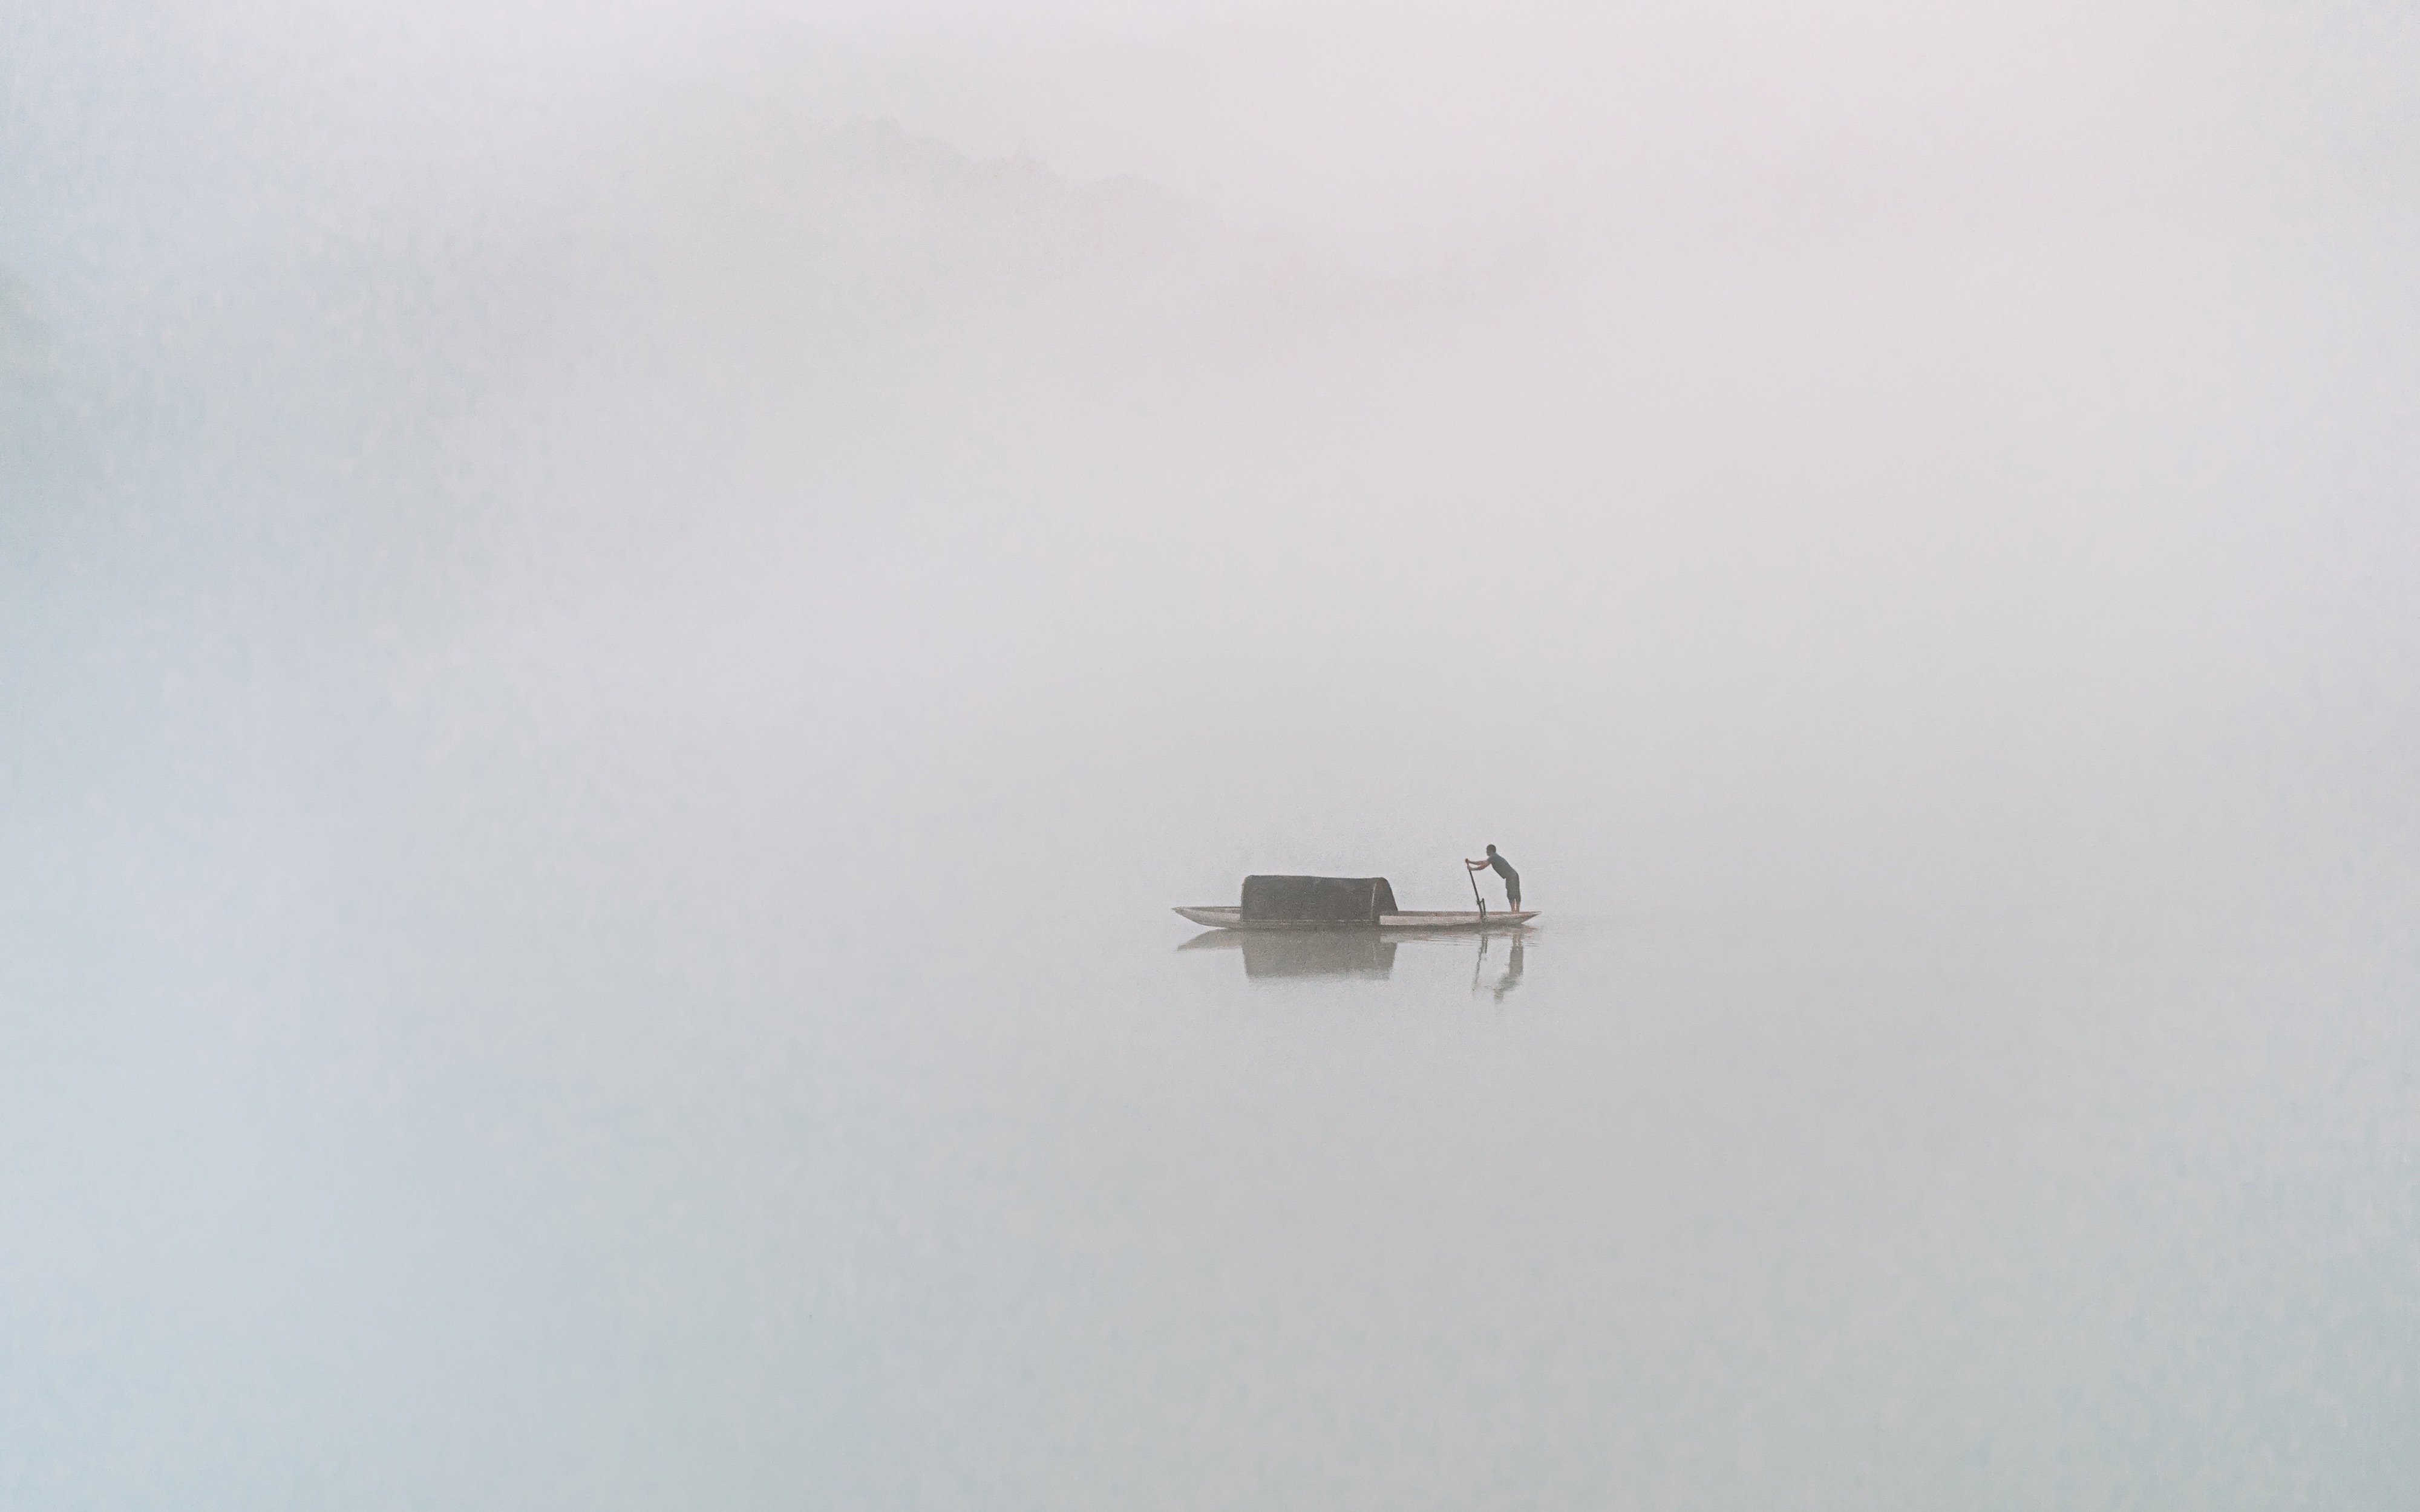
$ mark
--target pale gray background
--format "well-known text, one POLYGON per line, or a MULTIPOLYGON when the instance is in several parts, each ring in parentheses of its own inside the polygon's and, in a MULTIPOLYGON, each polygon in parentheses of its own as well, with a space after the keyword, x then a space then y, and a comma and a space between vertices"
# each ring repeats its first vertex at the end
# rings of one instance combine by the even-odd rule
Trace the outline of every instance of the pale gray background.
POLYGON ((31 4, 0 9, 0 1504, 11 1507, 2381 1507, 2420 1497, 2420 18, 2403 5, 637 5, 31 4), (1456 858, 1496 841, 1547 915, 1512 987, 1505 944, 1406 944, 1386 980, 1251 980, 1165 910, 1230 899, 1248 870, 1387 873, 1408 907, 1467 900, 1456 858))

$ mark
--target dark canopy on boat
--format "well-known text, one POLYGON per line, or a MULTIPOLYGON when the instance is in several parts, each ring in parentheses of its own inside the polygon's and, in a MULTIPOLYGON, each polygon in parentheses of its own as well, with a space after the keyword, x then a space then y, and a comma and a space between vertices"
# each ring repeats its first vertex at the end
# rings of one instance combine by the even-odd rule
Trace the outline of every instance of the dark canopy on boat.
POLYGON ((1247 923, 1285 921, 1376 924, 1382 915, 1399 912, 1389 883, 1385 878, 1346 878, 1256 875, 1245 878, 1242 895, 1242 920, 1247 923))

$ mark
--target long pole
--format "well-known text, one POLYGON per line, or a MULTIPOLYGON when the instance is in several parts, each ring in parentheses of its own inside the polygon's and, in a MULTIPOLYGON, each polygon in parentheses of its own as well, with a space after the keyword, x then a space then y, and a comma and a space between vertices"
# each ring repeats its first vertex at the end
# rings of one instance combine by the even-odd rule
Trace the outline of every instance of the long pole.
POLYGON ((1471 886, 1481 924, 1485 924, 1486 905, 1476 886, 1475 872, 1466 864, 1466 879, 1471 886))

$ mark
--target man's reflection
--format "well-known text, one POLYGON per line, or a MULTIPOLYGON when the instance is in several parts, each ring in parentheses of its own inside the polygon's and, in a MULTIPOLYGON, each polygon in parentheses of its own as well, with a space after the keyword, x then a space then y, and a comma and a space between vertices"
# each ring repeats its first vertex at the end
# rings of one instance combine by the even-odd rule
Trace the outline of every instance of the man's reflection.
POLYGON ((1525 965, 1525 940, 1517 934, 1512 943, 1508 968, 1493 989, 1496 1003, 1501 1005, 1509 993, 1520 985, 1525 965))
MULTIPOLYGON (((1496 1002, 1501 1006, 1507 995, 1520 985, 1525 966, 1525 948, 1527 930, 1512 934, 1509 963, 1506 970, 1491 988, 1496 1002)), ((1481 975, 1485 965, 1489 945, 1489 937, 1482 933, 1474 965, 1473 990, 1481 989, 1481 975)))

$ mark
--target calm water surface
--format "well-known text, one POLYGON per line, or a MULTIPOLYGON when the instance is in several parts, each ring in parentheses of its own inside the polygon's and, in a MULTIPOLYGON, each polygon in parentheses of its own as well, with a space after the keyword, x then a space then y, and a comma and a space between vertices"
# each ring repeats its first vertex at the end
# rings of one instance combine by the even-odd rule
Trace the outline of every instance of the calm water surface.
POLYGON ((2420 1478, 2420 1051, 2409 941, 2281 927, 1877 917, 1833 911, 1559 917, 1520 936, 1235 941, 1139 908, 1094 926, 834 923, 765 981, 692 981, 611 935, 561 920, 458 941, 488 987, 422 997, 356 986, 305 1020, 190 987, 209 1011, 165 1012, 162 984, 126 974, 113 1011, 45 1024, 10 1080, 13 1344, 0 1389, 44 1430, 0 1466, 20 1504, 1135 1506, 2395 1506, 2420 1478))

